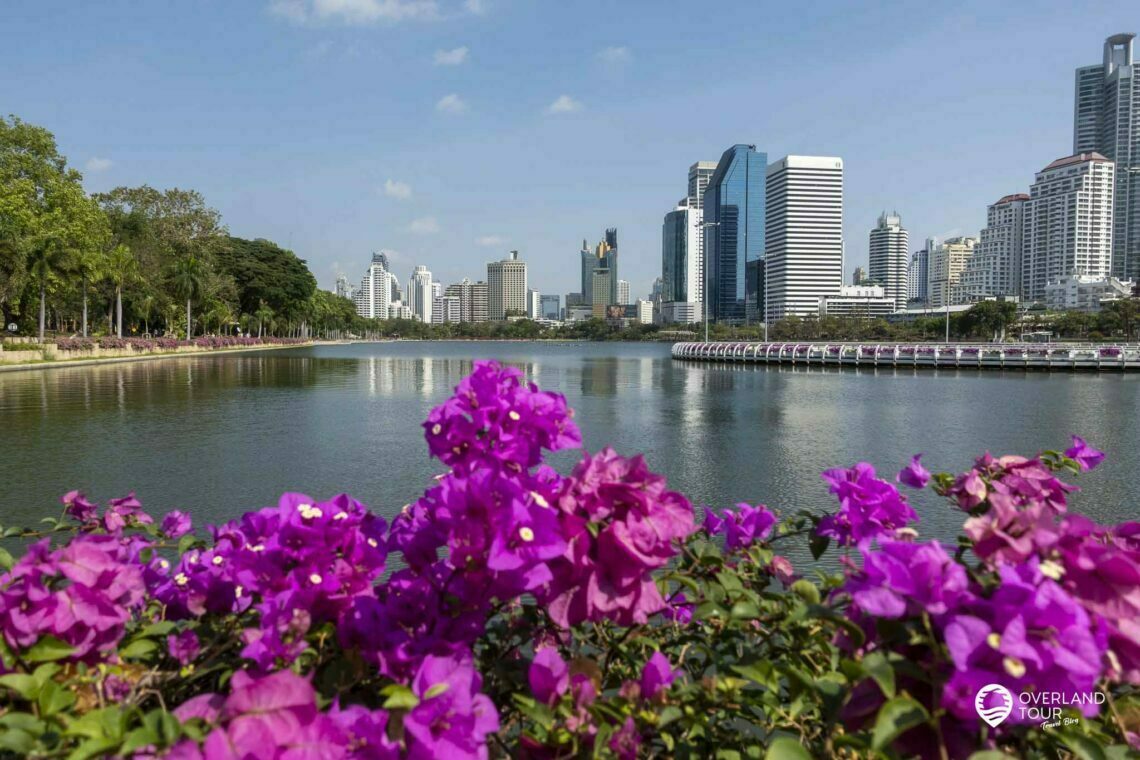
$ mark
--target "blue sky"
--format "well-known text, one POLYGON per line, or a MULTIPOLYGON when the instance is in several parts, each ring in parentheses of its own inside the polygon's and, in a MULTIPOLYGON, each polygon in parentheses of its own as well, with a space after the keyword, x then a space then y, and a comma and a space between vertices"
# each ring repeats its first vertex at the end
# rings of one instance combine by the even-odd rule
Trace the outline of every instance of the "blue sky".
POLYGON ((1124 2, 828 3, 464 0, 202 0, 183 2, 6 0, 0 25, 0 110, 50 128, 91 191, 138 184, 198 189, 219 210, 233 235, 274 239, 307 259, 323 287, 331 287, 337 270, 358 281, 372 249, 392 249, 401 282, 421 262, 445 282, 485 278, 485 263, 516 247, 530 264, 531 287, 561 294, 577 289, 577 252, 584 237, 596 243, 606 226, 619 227, 622 275, 641 296, 660 272, 661 218, 685 192, 687 167, 696 160, 716 160, 734 142, 754 143, 773 160, 790 153, 841 156, 845 161, 846 271, 866 261, 867 233, 883 208, 900 212, 915 250, 926 237, 978 233, 988 202, 1028 187, 1035 171, 1071 150, 1073 68, 1099 62, 1104 36, 1140 29, 1140 11, 1124 2))

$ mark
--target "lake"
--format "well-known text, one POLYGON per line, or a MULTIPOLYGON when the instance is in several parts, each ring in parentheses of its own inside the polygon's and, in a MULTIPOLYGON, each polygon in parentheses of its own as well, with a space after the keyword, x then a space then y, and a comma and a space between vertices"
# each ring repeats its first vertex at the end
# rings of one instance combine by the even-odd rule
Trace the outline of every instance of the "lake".
MULTIPOLYGON (((674 362, 665 343, 390 342, 164 359, 107 365, 0 373, 0 523, 29 525, 59 512, 58 496, 76 487, 101 500, 135 491, 152 515, 178 508, 190 511, 199 527, 272 503, 283 490, 299 490, 321 499, 345 490, 385 516, 417 497, 440 467, 428 458, 420 425, 430 408, 444 400, 477 358, 494 358, 518 366, 541 387, 566 394, 591 451, 609 444, 625 455, 644 452, 651 466, 698 504, 728 506, 739 501, 761 502, 781 511, 833 509, 834 504, 819 476, 820 471, 865 459, 890 477, 917 451, 932 470, 962 471, 982 452, 1032 454, 1042 448, 1065 448, 1073 431, 1110 454, 1102 468, 1080 479, 1074 507, 1104 522, 1138 517, 1140 375, 738 366, 674 362)), ((955 536, 963 516, 925 492, 916 499, 924 534, 945 539, 955 536)), ((556 456, 558 468, 568 472, 577 455, 556 456)))

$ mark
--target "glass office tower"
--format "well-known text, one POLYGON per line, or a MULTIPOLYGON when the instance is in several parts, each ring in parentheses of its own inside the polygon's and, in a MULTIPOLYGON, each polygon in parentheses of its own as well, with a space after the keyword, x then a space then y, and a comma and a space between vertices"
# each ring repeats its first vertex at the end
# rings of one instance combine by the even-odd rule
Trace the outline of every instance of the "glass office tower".
POLYGON ((767 164, 766 153, 757 151, 754 145, 737 144, 724 152, 711 178, 703 199, 703 217, 705 224, 705 247, 706 271, 709 278, 709 313, 712 320, 736 324, 758 321, 762 313, 763 254, 765 243, 765 175, 767 164))

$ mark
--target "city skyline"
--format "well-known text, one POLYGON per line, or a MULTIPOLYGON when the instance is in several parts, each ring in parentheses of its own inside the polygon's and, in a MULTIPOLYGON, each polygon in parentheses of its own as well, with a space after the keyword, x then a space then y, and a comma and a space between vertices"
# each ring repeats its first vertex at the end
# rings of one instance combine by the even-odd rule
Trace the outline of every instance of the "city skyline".
POLYGON ((214 13, 117 5, 62 10, 18 2, 9 9, 10 40, 0 58, 11 73, 0 87, 10 109, 32 122, 51 125, 91 191, 138 183, 197 188, 224 214, 234 235, 271 238, 309 261, 323 288, 332 289, 337 270, 352 276, 360 256, 381 246, 395 251, 400 272, 426 262, 445 283, 469 276, 485 261, 516 247, 532 260, 532 278, 555 293, 576 291, 561 254, 594 227, 610 224, 623 228, 623 277, 642 295, 658 272, 660 211, 676 201, 675 168, 711 158, 733 142, 755 143, 770 154, 842 155, 847 167, 845 278, 866 259, 866 229, 882 208, 899 208, 915 239, 973 234, 984 226, 986 204, 1018 189, 1048 158, 1064 155, 1072 144, 1073 71, 1096 61, 1104 38, 1137 25, 1118 5, 1101 4, 1029 16, 970 4, 935 11, 883 4, 898 32, 869 56, 860 38, 876 15, 754 7, 795 32, 755 46, 750 35, 695 18, 688 32, 714 42, 692 56, 677 56, 661 15, 627 7, 614 9, 607 39, 598 40, 588 4, 539 15, 505 0, 472 15, 459 4, 440 4, 432 19, 369 19, 339 14, 290 20, 268 4, 213 8, 214 13), (971 30, 971 65, 931 73, 910 63, 951 25, 971 30), (28 46, 36 31, 75 49, 74 65, 61 67, 28 46), (989 73, 1017 55, 1035 60, 1013 84, 995 83, 989 73), (882 118, 853 122, 836 118, 870 97, 882 118), (490 210, 474 202, 482 178, 494 181, 502 203, 490 210), (814 66, 797 71, 783 64, 806 48, 818 51, 814 66), (939 108, 954 108, 968 119, 926 119, 914 130, 914 114, 936 114, 939 108), (709 78, 726 59, 734 62, 734 80, 708 87, 709 78), (552 23, 567 31, 551 48, 538 32, 552 23), (529 63, 548 66, 552 77, 523 82, 529 63), (97 82, 116 80, 125 98, 106 98, 97 82), (962 156, 981 155, 966 174, 952 170, 962 156), (724 102, 729 88, 751 90, 757 97, 724 102), (110 35, 106 27, 129 17, 131 33, 110 35), (676 88, 676 67, 683 67, 692 86, 676 88), (196 44, 171 44, 171 28, 196 44), (503 68, 509 59, 522 62, 517 76, 503 68), (706 114, 718 102, 725 106, 711 123, 706 114), (216 117, 202 118, 207 97, 216 117), (1041 38, 1053 40, 1047 53, 1038 50, 1041 38), (791 96, 811 87, 812 99, 791 96), (376 71, 402 74, 377 80, 376 71), (884 128, 893 119, 907 130, 884 128))

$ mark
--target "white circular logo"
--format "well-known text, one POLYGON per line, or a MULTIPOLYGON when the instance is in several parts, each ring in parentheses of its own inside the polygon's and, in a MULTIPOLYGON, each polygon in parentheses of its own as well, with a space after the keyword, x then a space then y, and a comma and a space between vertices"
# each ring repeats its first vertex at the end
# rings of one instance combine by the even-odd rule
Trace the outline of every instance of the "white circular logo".
POLYGON ((1013 697, 1009 690, 1000 684, 988 684, 979 690, 975 699, 975 709, 979 716, 992 727, 999 726, 1010 714, 1013 707, 1013 697))

